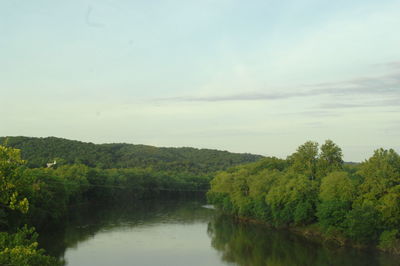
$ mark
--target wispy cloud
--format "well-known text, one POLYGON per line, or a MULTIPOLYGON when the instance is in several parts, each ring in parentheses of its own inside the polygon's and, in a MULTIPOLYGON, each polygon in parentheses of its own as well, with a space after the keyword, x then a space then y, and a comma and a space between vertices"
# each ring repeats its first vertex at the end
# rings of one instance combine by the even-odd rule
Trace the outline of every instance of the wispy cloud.
POLYGON ((398 92, 400 91, 400 72, 396 71, 397 72, 379 76, 363 77, 353 79, 344 81, 324 83, 312 84, 311 83, 310 87, 316 87, 321 89, 312 90, 315 92, 325 92, 329 94, 352 94, 356 93, 371 94, 376 94, 398 92))
POLYGON ((325 109, 338 109, 353 108, 374 107, 380 107, 384 106, 389 107, 400 107, 400 97, 396 99, 386 100, 380 100, 372 101, 357 103, 347 103, 343 102, 329 103, 322 104, 318 107, 325 109))
POLYGON ((304 111, 285 113, 279 113, 279 116, 292 116, 311 117, 318 118, 335 117, 339 116, 339 114, 335 112, 331 111, 319 110, 313 110, 309 111, 304 111))
MULTIPOLYGON (((192 95, 157 99, 163 101, 190 102, 218 102, 241 101, 268 101, 281 100, 300 97, 331 96, 374 96, 378 95, 387 96, 392 96, 396 98, 400 97, 400 71, 395 71, 397 72, 379 76, 363 77, 353 79, 344 81, 312 84, 300 86, 297 92, 289 88, 284 91, 266 92, 252 92, 239 94, 223 95, 216 95, 198 96, 192 95)), ((353 103, 349 104, 343 103, 341 107, 351 107, 374 106, 382 105, 387 103, 378 104, 377 101, 358 104, 353 103)), ((400 62, 392 62, 391 64, 395 65, 400 64, 400 62)), ((340 103, 334 106, 340 107, 340 103)), ((395 105, 395 103, 391 103, 390 105, 395 105)), ((329 105, 324 106, 328 107, 329 105)))
POLYGON ((373 66, 384 67, 394 69, 399 69, 400 67, 400 61, 390 61, 392 62, 388 62, 377 64, 376 64, 373 66))
POLYGON ((187 96, 179 97, 163 98, 159 100, 176 101, 184 101, 211 102, 234 101, 240 101, 271 100, 288 99, 286 98, 300 97, 309 96, 311 92, 304 92, 282 93, 278 92, 274 93, 264 93, 255 92, 251 93, 247 93, 229 95, 213 96, 187 96))

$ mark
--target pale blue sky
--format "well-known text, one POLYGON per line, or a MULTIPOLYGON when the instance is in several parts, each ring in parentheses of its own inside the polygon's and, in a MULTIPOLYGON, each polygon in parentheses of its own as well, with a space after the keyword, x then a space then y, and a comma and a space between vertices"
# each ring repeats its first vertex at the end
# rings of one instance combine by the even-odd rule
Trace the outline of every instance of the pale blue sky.
POLYGON ((237 152, 247 152, 284 157, 295 151, 296 147, 308 140, 322 141, 330 138, 343 148, 346 160, 360 161, 370 156, 375 148, 382 147, 400 149, 399 138, 400 132, 400 0, 346 1, 240 1, 236 0, 168 1, 125 1, 97 0, 44 1, 0 0, 0 68, 1 118, 0 135, 55 136, 98 143, 109 142, 139 143, 160 146, 186 146, 222 149, 237 152))

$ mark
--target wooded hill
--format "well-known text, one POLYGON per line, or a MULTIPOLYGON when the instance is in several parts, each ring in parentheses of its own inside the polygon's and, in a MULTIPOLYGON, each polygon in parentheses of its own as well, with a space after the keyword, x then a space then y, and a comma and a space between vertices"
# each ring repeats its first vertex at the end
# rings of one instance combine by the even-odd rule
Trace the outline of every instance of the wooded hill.
POLYGON ((241 154, 209 149, 199 149, 186 147, 180 148, 169 148, 121 143, 109 144, 96 144, 53 137, 38 138, 34 137, 0 137, 0 143, 21 150, 22 159, 27 160, 27 166, 32 168, 45 167, 47 163, 52 162, 56 160, 58 165, 69 164, 83 164, 88 166, 106 169, 113 168, 151 168, 155 170, 167 171, 189 171, 193 173, 209 173, 226 169, 232 166, 245 163, 254 162, 264 157, 262 156, 245 153, 241 154))

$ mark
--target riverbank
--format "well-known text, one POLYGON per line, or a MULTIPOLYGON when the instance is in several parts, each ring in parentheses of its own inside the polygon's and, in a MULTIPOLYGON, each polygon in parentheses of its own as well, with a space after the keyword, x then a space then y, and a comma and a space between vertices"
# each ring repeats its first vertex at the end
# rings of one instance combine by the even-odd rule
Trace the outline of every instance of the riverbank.
POLYGON ((377 149, 369 159, 358 165, 343 164, 341 148, 328 139, 321 147, 315 142, 307 142, 302 145, 291 155, 287 159, 267 158, 255 163, 239 166, 226 171, 217 173, 211 182, 211 188, 206 195, 210 203, 233 215, 252 218, 269 223, 277 227, 288 228, 309 238, 320 239, 319 242, 342 246, 350 246, 358 248, 368 248, 372 246, 377 249, 394 254, 400 255, 400 200, 400 187, 399 183, 400 171, 400 156, 393 150, 377 149))
POLYGON ((305 226, 294 226, 276 227, 264 221, 259 220, 251 218, 239 216, 232 216, 231 214, 224 212, 224 215, 231 216, 240 223, 245 223, 262 225, 266 227, 271 228, 278 230, 282 230, 289 231, 294 234, 301 236, 310 241, 326 246, 333 248, 342 248, 344 247, 357 249, 362 250, 372 250, 381 252, 397 256, 400 256, 400 241, 394 241, 383 246, 371 244, 365 244, 357 243, 346 237, 338 231, 330 231, 326 232, 317 224, 312 224, 305 226))
POLYGON ((334 249, 309 241, 302 237, 285 230, 268 229, 260 223, 238 222, 232 216, 222 215, 218 212, 204 207, 204 200, 171 200, 158 199, 138 201, 134 204, 120 204, 105 206, 97 204, 77 207, 71 214, 64 227, 56 232, 43 232, 41 242, 50 254, 66 261, 68 266, 83 265, 105 265, 123 266, 135 264, 142 265, 192 265, 196 266, 209 265, 223 266, 234 265, 242 266, 251 265, 257 266, 268 265, 321 265, 360 266, 372 265, 377 266, 398 266, 398 260, 394 257, 383 253, 352 249, 348 248, 334 249))

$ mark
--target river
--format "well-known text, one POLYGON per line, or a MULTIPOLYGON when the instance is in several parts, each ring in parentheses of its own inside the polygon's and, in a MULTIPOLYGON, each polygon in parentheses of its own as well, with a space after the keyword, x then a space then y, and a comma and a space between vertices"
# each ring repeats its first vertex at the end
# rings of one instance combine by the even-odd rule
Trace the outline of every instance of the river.
POLYGON ((143 201, 134 203, 113 205, 87 204, 72 208, 71 213, 62 228, 52 229, 41 233, 40 243, 50 254, 66 260, 68 266, 120 266, 124 265, 153 266, 161 265, 184 266, 244 265, 249 266, 268 265, 272 266, 289 265, 303 266, 318 265, 364 266, 371 265, 397 265, 400 258, 377 252, 324 246, 304 239, 289 232, 271 229, 261 225, 240 223, 228 216, 222 215, 205 204, 204 200, 182 199, 176 200, 143 201))

